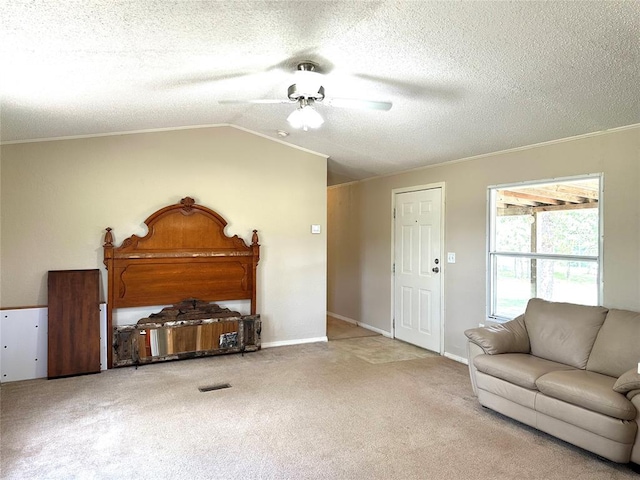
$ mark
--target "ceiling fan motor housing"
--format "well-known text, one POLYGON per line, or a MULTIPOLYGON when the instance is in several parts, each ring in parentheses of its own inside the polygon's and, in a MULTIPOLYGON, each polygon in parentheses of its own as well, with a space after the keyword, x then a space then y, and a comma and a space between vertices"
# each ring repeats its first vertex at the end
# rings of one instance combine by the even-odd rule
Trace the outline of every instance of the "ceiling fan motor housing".
POLYGON ((296 82, 288 88, 288 98, 292 101, 297 101, 301 99, 320 101, 324 99, 325 94, 324 87, 320 84, 322 76, 316 70, 317 65, 309 60, 298 64, 295 74, 296 82))
POLYGON ((325 96, 325 91, 323 86, 319 86, 316 91, 307 89, 303 85, 293 84, 288 88, 288 98, 292 101, 297 101, 301 99, 311 99, 315 101, 322 101, 325 96))

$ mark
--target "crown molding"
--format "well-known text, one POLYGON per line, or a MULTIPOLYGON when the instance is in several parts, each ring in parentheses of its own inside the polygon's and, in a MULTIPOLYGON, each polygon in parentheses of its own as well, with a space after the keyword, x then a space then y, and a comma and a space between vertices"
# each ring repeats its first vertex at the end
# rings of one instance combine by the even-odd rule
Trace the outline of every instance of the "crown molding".
POLYGON ((249 129, 232 124, 209 124, 202 125, 145 129, 127 131, 113 132, 67 136, 41 138, 24 140, 4 141, 0 142, 0 145, 9 145, 71 140, 103 137, 129 135, 175 131, 199 129, 228 127, 243 131, 301 151, 322 157, 328 160, 328 155, 313 151, 249 129))

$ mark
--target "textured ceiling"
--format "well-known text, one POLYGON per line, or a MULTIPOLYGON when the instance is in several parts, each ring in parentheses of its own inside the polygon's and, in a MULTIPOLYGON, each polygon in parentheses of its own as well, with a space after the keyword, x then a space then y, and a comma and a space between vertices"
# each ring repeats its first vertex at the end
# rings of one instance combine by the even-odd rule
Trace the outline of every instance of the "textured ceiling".
POLYGON ((556 139, 640 123, 640 1, 504 2, 274 1, 20 1, 4 0, 1 13, 0 138, 4 142, 196 125, 233 124, 277 139, 277 129, 289 131, 286 142, 329 155, 330 183, 363 178, 556 139), (322 68, 327 96, 365 98, 394 102, 389 112, 318 107, 326 122, 319 130, 293 131, 285 121, 293 105, 217 104, 224 99, 285 98, 297 61, 312 60, 322 68))

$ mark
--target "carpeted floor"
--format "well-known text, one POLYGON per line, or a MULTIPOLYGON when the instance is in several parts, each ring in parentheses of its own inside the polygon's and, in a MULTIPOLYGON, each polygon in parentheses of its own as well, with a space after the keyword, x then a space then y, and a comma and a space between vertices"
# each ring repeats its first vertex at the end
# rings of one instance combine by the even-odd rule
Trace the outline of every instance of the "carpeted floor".
POLYGON ((111 370, 100 374, 53 380, 37 380, 4 384, 1 388, 1 477, 7 479, 455 479, 637 479, 628 466, 616 465, 480 407, 472 394, 466 366, 429 352, 380 336, 261 350, 244 356, 234 355, 111 370), (199 387, 229 382, 231 388, 201 393, 199 387))
POLYGON ((380 336, 380 334, 348 322, 336 318, 331 316, 327 316, 327 336, 329 340, 339 340, 363 337, 380 336))

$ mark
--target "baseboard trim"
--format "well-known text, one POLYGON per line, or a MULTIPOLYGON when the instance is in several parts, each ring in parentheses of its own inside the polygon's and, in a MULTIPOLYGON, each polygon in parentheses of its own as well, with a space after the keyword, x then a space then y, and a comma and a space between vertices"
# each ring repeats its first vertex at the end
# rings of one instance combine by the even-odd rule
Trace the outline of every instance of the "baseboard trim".
POLYGON ((372 326, 365 323, 359 322, 353 319, 336 314, 332 312, 327 312, 327 315, 332 317, 355 325, 366 329, 382 335, 388 338, 393 338, 390 332, 372 326))
POLYGON ((356 324, 361 327, 374 332, 382 335, 388 338, 393 338, 390 332, 386 331, 383 330, 373 326, 361 323, 356 324))
POLYGON ((327 311, 327 315, 337 319, 340 320, 356 325, 358 325, 357 321, 351 318, 336 314, 336 313, 331 312, 327 311))
POLYGON ((446 352, 442 355, 445 357, 451 359, 455 361, 463 364, 468 365, 468 359, 455 355, 446 352))
POLYGON ((296 345, 301 344, 323 342, 328 342, 327 336, 322 337, 317 337, 304 339, 290 340, 272 342, 268 342, 262 343, 262 348, 271 348, 276 347, 296 345))

